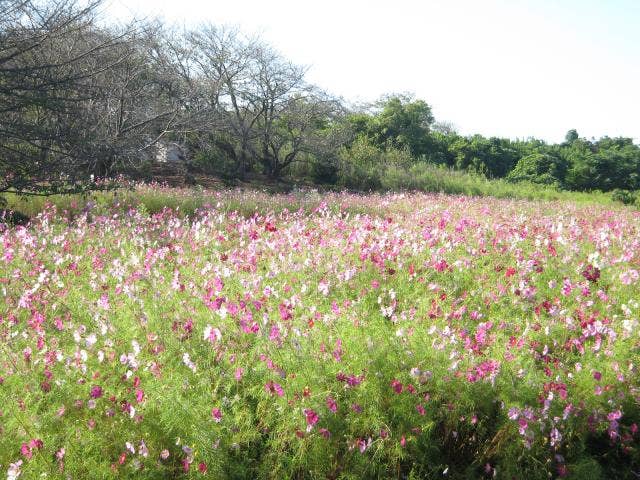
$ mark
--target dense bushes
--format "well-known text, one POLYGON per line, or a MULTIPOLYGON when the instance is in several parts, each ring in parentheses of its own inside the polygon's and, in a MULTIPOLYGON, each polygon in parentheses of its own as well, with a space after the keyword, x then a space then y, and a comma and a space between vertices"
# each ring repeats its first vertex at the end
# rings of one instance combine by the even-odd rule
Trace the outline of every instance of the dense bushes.
POLYGON ((507 175, 507 179, 513 182, 522 181, 526 181, 548 185, 560 185, 566 174, 567 167, 565 162, 559 158, 548 154, 538 153, 534 153, 520 159, 513 170, 507 175))
POLYGON ((638 196, 636 192, 632 192, 628 190, 620 189, 616 189, 612 191, 612 200, 620 202, 626 205, 630 205, 637 204, 638 200, 638 196))
POLYGON ((351 147, 343 149, 340 154, 337 175, 337 186, 358 190, 377 190, 385 187, 384 182, 388 171, 398 169, 406 172, 415 161, 407 147, 402 149, 391 147, 384 149, 379 149, 365 138, 358 138, 351 147))
MULTIPOLYGON (((316 182, 357 190, 392 190, 411 189, 476 195, 485 194, 500 196, 555 196, 558 189, 589 192, 623 190, 631 192, 640 188, 640 148, 627 138, 603 138, 595 142, 579 138, 576 131, 570 131, 564 143, 553 145, 534 139, 512 141, 508 139, 475 135, 467 137, 459 135, 450 128, 440 128, 434 125, 430 110, 424 102, 402 95, 389 97, 373 106, 369 111, 349 114, 342 120, 353 137, 339 150, 337 162, 328 163, 310 154, 311 172, 299 169, 287 172, 294 176, 306 176, 316 182), (545 193, 535 192, 542 188, 545 193)), ((634 193, 624 195, 618 192, 614 198, 627 204, 635 203, 634 193)))

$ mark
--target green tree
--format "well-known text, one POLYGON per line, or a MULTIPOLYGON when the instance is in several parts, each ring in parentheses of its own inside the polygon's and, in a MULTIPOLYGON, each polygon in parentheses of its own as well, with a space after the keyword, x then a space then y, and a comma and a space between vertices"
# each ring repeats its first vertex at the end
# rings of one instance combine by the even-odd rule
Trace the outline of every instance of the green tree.
POLYGON ((519 157, 518 149, 508 140, 494 137, 488 139, 480 135, 475 135, 471 137, 457 137, 449 146, 450 157, 453 161, 452 165, 457 169, 471 171, 485 175, 489 177, 503 177, 514 167, 519 157))
POLYGON ((397 148, 408 148, 412 155, 419 156, 429 153, 430 141, 430 128, 435 120, 430 107, 424 100, 417 100, 409 95, 392 95, 383 98, 376 105, 377 113, 371 120, 368 133, 373 139, 375 143, 381 146, 390 145, 397 148))
POLYGON ((570 145, 574 143, 579 137, 577 130, 573 129, 571 129, 566 133, 565 138, 565 142, 570 145))
POLYGON ((627 138, 612 138, 604 137, 600 141, 593 143, 582 140, 577 140, 568 148, 563 150, 570 165, 567 173, 566 184, 568 188, 576 190, 591 190, 596 189, 608 191, 618 188, 631 190, 640 188, 640 148, 633 144, 632 140, 627 138))
POLYGON ((526 181, 536 183, 549 185, 554 184, 560 186, 565 178, 567 167, 566 160, 550 154, 537 152, 524 157, 519 160, 514 169, 510 171, 506 178, 511 182, 526 181))

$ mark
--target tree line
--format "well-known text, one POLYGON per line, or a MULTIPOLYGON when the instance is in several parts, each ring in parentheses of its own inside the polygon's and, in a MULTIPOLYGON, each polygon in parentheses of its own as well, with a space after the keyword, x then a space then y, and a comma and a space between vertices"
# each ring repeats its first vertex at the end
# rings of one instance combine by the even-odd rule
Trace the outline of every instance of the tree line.
POLYGON ((95 187, 94 179, 135 172, 152 162, 158 143, 170 141, 184 145, 191 154, 191 168, 238 180, 257 173, 275 179, 286 177, 356 189, 377 189, 383 184, 385 172, 427 163, 515 182, 525 181, 574 190, 635 190, 640 188, 640 149, 630 138, 583 139, 572 129, 562 144, 548 144, 537 139, 519 140, 459 135, 450 124, 436 122, 428 103, 405 94, 389 95, 370 105, 353 106, 306 81, 306 68, 292 63, 259 38, 245 35, 237 29, 208 24, 180 31, 157 22, 135 21, 127 25, 118 25, 101 20, 101 0, 0 0, 0 192, 43 194, 78 191, 95 187))

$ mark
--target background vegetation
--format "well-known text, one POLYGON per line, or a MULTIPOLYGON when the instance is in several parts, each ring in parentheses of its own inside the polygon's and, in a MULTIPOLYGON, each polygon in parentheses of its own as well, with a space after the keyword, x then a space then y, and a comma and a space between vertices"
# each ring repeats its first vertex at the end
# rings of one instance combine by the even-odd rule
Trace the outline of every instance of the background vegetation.
POLYGON ((584 139, 571 129, 561 144, 550 144, 533 138, 518 140, 459 135, 450 124, 436 122, 429 104, 408 94, 391 94, 370 105, 351 105, 348 101, 334 97, 305 80, 306 68, 291 63, 258 38, 246 36, 236 29, 208 24, 182 31, 157 23, 135 21, 128 25, 114 25, 99 19, 100 0, 83 4, 72 0, 0 0, 0 193, 45 194, 82 191, 108 186, 93 179, 147 173, 161 150, 173 142, 186 152, 183 168, 194 173, 212 175, 233 182, 259 178, 358 190, 412 189, 507 196, 538 194, 556 196, 558 191, 609 192, 618 201, 633 205, 640 180, 640 148, 629 138, 584 139), (444 173, 454 171, 471 175, 444 173))

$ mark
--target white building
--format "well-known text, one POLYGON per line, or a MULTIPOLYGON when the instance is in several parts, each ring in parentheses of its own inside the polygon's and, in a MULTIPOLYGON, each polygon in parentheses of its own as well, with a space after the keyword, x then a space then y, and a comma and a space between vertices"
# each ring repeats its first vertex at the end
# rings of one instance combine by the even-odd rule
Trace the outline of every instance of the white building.
POLYGON ((181 164, 186 164, 188 157, 188 153, 186 147, 174 142, 161 142, 163 141, 157 143, 155 157, 156 162, 160 163, 181 164))

